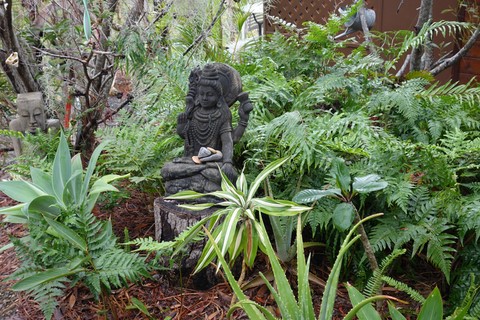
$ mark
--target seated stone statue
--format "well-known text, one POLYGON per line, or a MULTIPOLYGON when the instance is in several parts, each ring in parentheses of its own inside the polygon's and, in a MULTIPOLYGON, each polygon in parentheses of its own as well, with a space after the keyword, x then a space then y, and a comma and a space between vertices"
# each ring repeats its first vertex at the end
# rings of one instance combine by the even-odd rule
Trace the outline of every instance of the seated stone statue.
MULTIPOLYGON (((35 134, 37 131, 46 132, 51 128, 56 129, 60 129, 60 123, 58 119, 46 119, 43 99, 41 92, 32 92, 28 93, 17 94, 17 117, 9 123, 10 130, 26 133, 35 134)), ((22 146, 19 138, 12 138, 13 145, 16 157, 22 154, 22 146)))
POLYGON ((235 181, 237 176, 236 170, 232 165, 233 149, 233 144, 240 140, 246 128, 250 113, 253 107, 248 97, 248 93, 243 92, 239 73, 228 65, 219 63, 208 64, 201 70, 197 68, 191 72, 190 78, 189 91, 186 98, 186 109, 177 118, 177 132, 184 140, 184 157, 175 159, 162 168, 162 176, 164 180, 167 195, 176 193, 183 190, 194 190, 198 192, 210 192, 220 189, 221 177, 219 167, 231 181, 235 181), (237 101, 241 102, 238 110, 239 118, 238 126, 232 128, 232 115, 229 108, 237 101))

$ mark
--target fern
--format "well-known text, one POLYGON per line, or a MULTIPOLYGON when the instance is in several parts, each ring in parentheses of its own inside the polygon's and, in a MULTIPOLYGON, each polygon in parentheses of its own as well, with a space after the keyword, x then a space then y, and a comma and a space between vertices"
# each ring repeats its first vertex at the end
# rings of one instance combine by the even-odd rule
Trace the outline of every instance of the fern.
POLYGON ((159 242, 150 237, 147 238, 138 238, 128 242, 124 244, 127 245, 133 245, 138 246, 138 248, 134 250, 137 251, 158 252, 158 251, 163 252, 167 250, 171 250, 173 247, 175 243, 175 241, 165 241, 159 242))
POLYGON ((332 218, 332 213, 334 209, 338 202, 333 199, 329 198, 325 198, 320 202, 316 203, 314 207, 308 214, 306 217, 306 222, 310 227, 314 237, 318 230, 325 230, 329 224, 332 218))
MULTIPOLYGON (((452 262, 454 257, 453 254, 455 250, 452 246, 457 238, 456 236, 446 233, 446 231, 452 228, 446 220, 433 215, 425 218, 420 221, 419 224, 406 226, 409 229, 406 235, 409 238, 413 241, 412 255, 417 253, 422 250, 426 245, 427 249, 427 258, 432 264, 440 269, 444 274, 448 283, 450 280, 450 271, 452 262)), ((402 240, 406 240, 405 236, 402 240)))
MULTIPOLYGON (((480 267, 478 263, 480 256, 480 246, 476 243, 470 243, 461 249, 458 259, 459 263, 457 268, 452 273, 452 283, 449 296, 449 304, 452 306, 458 306, 463 304, 469 297, 474 286, 474 279, 478 279, 480 276, 480 267)), ((480 295, 477 294, 475 297, 470 297, 474 299, 469 312, 469 315, 475 317, 479 317, 480 305, 480 295)))
POLYGON ((64 291, 66 288, 65 282, 66 283, 72 282, 67 277, 64 277, 45 283, 42 286, 38 286, 29 292, 39 304, 44 315, 46 319, 51 319, 55 310, 58 305, 58 298, 62 297, 65 295, 64 291))
POLYGON ((414 300, 422 304, 424 303, 426 299, 417 291, 404 283, 387 276, 382 276, 381 279, 390 286, 391 286, 398 290, 406 293, 414 300))
POLYGON ((382 284, 382 277, 386 274, 387 270, 394 261, 396 259, 407 251, 404 249, 399 250, 399 249, 393 251, 393 252, 383 259, 378 269, 375 269, 366 286, 363 292, 366 297, 370 297, 378 293, 381 288, 382 284))
MULTIPOLYGON (((372 247, 375 252, 391 249, 396 246, 397 248, 402 246, 397 244, 399 240, 399 236, 402 232, 404 213, 402 212, 397 213, 391 212, 390 214, 384 217, 378 219, 378 224, 374 226, 370 234, 369 240, 370 240, 372 247)), ((406 241, 402 241, 405 243, 406 241)))
POLYGON ((435 101, 435 97, 440 97, 443 99, 450 99, 457 102, 461 104, 465 103, 469 106, 475 106, 480 100, 480 88, 473 86, 472 81, 466 84, 460 84, 456 82, 449 81, 444 84, 435 83, 428 88, 419 92, 419 96, 433 103, 435 101))
POLYGON ((128 253, 118 248, 113 248, 102 253, 98 258, 94 260, 95 267, 94 274, 96 279, 97 275, 99 280, 110 293, 112 285, 116 287, 126 286, 130 282, 135 282, 139 280, 141 276, 149 276, 146 271, 143 258, 139 258, 137 254, 128 253))
POLYGON ((459 233, 460 239, 463 239, 469 231, 473 231, 475 235, 475 242, 480 238, 480 200, 475 199, 470 203, 465 204, 462 208, 459 214, 458 224, 459 228, 459 233))

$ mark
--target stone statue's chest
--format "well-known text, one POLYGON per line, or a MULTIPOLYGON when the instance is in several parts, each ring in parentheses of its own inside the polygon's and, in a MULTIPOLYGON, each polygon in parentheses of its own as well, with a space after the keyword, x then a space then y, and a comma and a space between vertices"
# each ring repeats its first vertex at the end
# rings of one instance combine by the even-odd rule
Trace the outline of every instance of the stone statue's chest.
POLYGON ((216 147, 217 143, 217 140, 219 140, 219 134, 222 124, 222 120, 221 113, 217 111, 210 114, 195 114, 191 121, 190 128, 193 139, 201 146, 205 146, 216 147))

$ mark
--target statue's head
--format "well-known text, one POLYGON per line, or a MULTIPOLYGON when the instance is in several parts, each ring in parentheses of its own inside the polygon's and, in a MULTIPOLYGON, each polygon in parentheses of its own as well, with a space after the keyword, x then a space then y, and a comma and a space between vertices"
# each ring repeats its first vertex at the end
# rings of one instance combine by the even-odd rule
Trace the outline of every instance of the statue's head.
POLYGON ((216 67, 212 64, 207 64, 202 71, 198 84, 197 98, 202 108, 208 109, 213 108, 219 106, 220 101, 221 102, 225 103, 223 97, 223 92, 222 85, 219 79, 219 75, 216 67))
POLYGON ((42 95, 40 92, 33 92, 31 93, 19 94, 17 98, 17 108, 18 120, 20 121, 22 130, 21 131, 33 133, 38 129, 44 131, 46 128, 46 122, 44 109, 44 105, 42 95))

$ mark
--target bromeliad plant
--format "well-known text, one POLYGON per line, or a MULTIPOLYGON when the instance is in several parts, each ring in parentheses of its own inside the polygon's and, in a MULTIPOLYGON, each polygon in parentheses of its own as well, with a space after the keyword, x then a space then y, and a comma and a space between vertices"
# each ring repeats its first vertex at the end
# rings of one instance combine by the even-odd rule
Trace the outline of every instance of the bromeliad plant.
MULTIPOLYGON (((88 286, 95 298, 101 297, 108 303, 107 296, 113 287, 125 286, 128 281, 136 281, 142 276, 148 276, 143 259, 136 254, 127 253, 116 245, 116 238, 113 233, 111 221, 102 221, 91 214, 100 193, 108 191, 119 191, 109 182, 126 176, 109 175, 98 178, 92 185, 91 182, 97 160, 105 143, 101 144, 93 153, 85 173, 79 154, 71 158, 66 138, 62 133, 55 157, 51 174, 35 168, 31 168, 31 181, 10 181, 0 182, 0 190, 20 204, 0 210, 5 222, 24 224, 30 233, 22 238, 11 238, 11 244, 6 247, 14 246, 22 265, 10 278, 20 279, 11 289, 18 291, 28 291, 39 302, 46 318, 50 319, 57 305, 56 298, 62 296, 65 287, 81 282, 88 286)), ((114 316, 116 311, 111 308, 114 316)))
MULTIPOLYGON (((207 196, 213 196, 223 200, 222 202, 201 204, 181 205, 182 207, 192 210, 200 210, 216 206, 223 207, 215 212, 212 216, 204 218, 187 231, 186 239, 191 239, 197 236, 202 230, 202 226, 208 223, 207 231, 213 235, 215 245, 220 246, 220 253, 223 258, 228 253, 230 264, 234 262, 239 255, 243 253, 242 273, 240 277, 239 282, 243 279, 246 267, 252 267, 259 247, 264 249, 269 238, 259 237, 258 230, 262 227, 258 217, 262 214, 273 216, 294 216, 310 210, 310 207, 298 205, 294 202, 283 200, 277 200, 270 197, 255 198, 259 187, 266 178, 289 159, 283 158, 270 163, 255 179, 249 186, 243 172, 239 175, 235 187, 222 172, 222 190, 205 194, 198 193, 193 191, 183 191, 167 198, 177 200, 191 200, 207 196)), ((217 255, 213 243, 208 241, 196 266, 195 272, 199 271, 213 261, 217 255)), ((218 269, 222 264, 221 259, 218 264, 218 269)))

